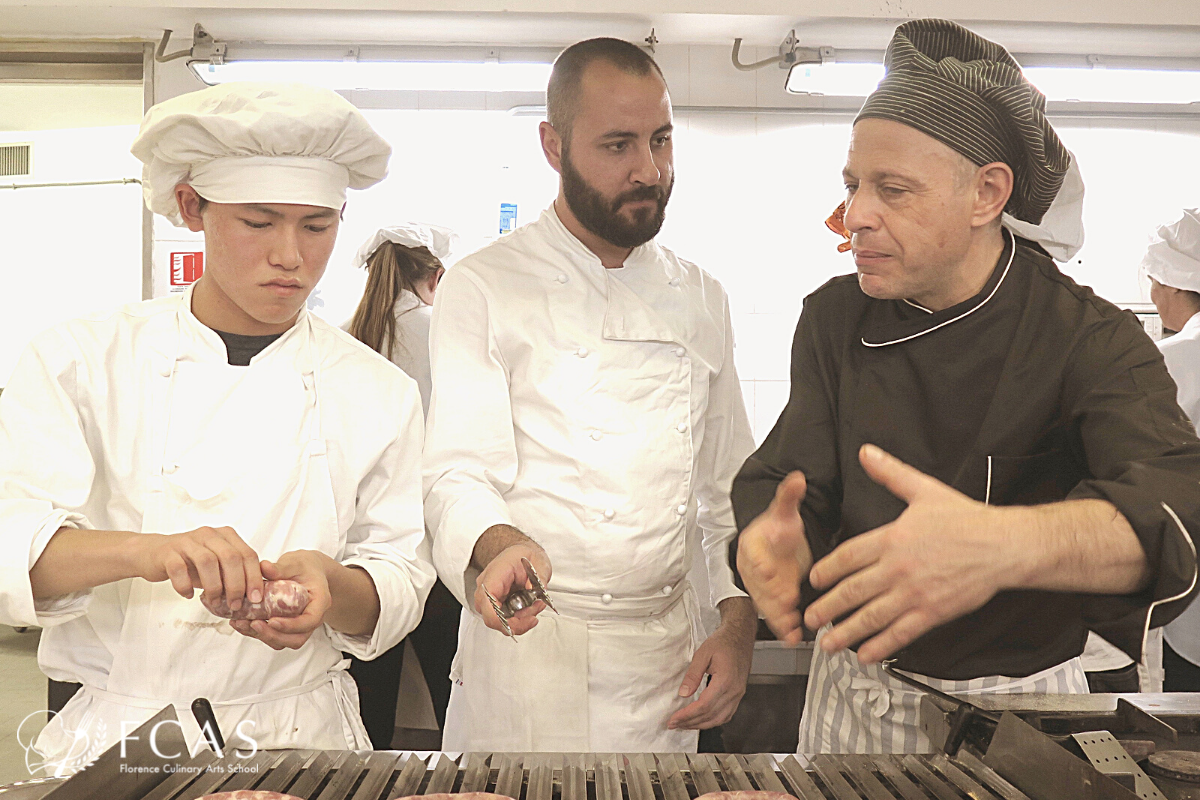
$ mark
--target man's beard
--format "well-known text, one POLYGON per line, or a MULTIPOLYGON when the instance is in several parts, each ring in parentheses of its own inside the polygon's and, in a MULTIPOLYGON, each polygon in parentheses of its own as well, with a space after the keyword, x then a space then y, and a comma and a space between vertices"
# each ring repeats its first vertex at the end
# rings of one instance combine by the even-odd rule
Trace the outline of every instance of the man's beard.
POLYGON ((665 220, 665 209, 673 187, 674 178, 665 190, 659 185, 636 187, 610 201, 584 179, 571 162, 568 152, 564 152, 561 162, 561 174, 565 199, 571 211, 582 225, 590 232, 616 246, 633 248, 648 242, 657 235, 665 220), (630 222, 619 213, 627 202, 652 199, 657 204, 652 209, 640 208, 633 212, 634 222, 630 222))

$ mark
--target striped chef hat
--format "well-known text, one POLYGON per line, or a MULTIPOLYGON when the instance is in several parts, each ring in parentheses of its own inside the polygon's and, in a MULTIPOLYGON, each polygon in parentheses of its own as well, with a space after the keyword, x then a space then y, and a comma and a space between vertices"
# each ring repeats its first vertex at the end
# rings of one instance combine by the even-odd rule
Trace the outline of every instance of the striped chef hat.
POLYGON ((899 25, 885 53, 886 76, 865 102, 856 119, 879 118, 900 122, 943 142, 979 166, 996 162, 1008 163, 1014 174, 1014 190, 1005 210, 1014 218, 1037 225, 1057 196, 1071 159, 1045 115, 1045 96, 1024 77, 1018 64, 1004 48, 953 22, 939 19, 919 19, 899 25))

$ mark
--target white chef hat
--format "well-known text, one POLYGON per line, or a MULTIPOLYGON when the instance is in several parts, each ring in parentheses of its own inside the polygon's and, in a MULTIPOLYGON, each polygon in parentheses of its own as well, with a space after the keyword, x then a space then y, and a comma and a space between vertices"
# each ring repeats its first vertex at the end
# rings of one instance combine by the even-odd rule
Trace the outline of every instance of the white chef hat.
POLYGON ((1141 270, 1164 286, 1196 292, 1200 292, 1200 209, 1183 210, 1182 217, 1176 222, 1159 227, 1141 263, 1141 270))
POLYGON ((364 267, 377 249, 385 242, 391 242, 408 247, 426 247, 437 258, 444 261, 457 243, 458 237, 451 229, 439 226, 415 222, 408 222, 381 228, 359 248, 352 265, 354 267, 364 267))
POLYGON ((345 203, 347 188, 364 189, 385 178, 391 148, 352 104, 330 90, 301 84, 233 82, 178 96, 151 107, 130 150, 143 164, 143 192, 147 207, 182 226, 174 194, 175 186, 183 182, 192 186, 200 196, 214 203, 291 203, 340 209, 345 203))
POLYGON ((1038 225, 1016 218, 1006 212, 1002 217, 1002 224, 1018 236, 1037 243, 1056 261, 1067 263, 1084 245, 1083 206, 1085 187, 1075 154, 1070 154, 1070 163, 1057 194, 1038 225))

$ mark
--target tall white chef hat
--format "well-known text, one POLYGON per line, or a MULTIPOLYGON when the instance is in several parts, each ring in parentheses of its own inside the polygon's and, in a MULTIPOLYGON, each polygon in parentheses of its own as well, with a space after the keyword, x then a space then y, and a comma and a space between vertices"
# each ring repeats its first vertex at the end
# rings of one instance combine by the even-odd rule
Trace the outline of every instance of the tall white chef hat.
POLYGON ((359 248, 352 265, 354 267, 364 267, 377 249, 385 242, 391 242, 408 247, 426 247, 437 258, 444 261, 457 243, 458 237, 451 229, 439 226, 415 222, 409 222, 381 228, 359 248))
POLYGON ((347 188, 364 189, 385 178, 391 148, 352 104, 330 90, 299 84, 245 82, 225 84, 178 96, 150 108, 130 151, 143 163, 143 192, 147 207, 182 227, 174 192, 176 185, 186 182, 202 197, 216 203, 291 203, 340 209, 345 203, 347 188))
POLYGON ((1200 292, 1200 209, 1183 210, 1182 217, 1176 222, 1159 227, 1141 263, 1141 270, 1164 286, 1196 292, 1200 292))
POLYGON ((1070 152, 1070 162, 1058 192, 1039 224, 1018 219, 1005 211, 1002 217, 1002 224, 1018 236, 1036 242, 1056 261, 1067 263, 1084 245, 1083 205, 1085 188, 1076 157, 1070 152))

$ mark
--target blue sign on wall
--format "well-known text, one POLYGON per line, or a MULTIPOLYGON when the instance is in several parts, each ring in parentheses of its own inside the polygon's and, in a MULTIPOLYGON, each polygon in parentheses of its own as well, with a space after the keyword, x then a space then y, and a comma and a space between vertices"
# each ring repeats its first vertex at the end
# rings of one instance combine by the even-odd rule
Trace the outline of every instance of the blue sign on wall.
POLYGON ((517 221, 517 204, 513 203, 502 203, 500 204, 499 227, 499 234, 503 235, 515 229, 517 221))

